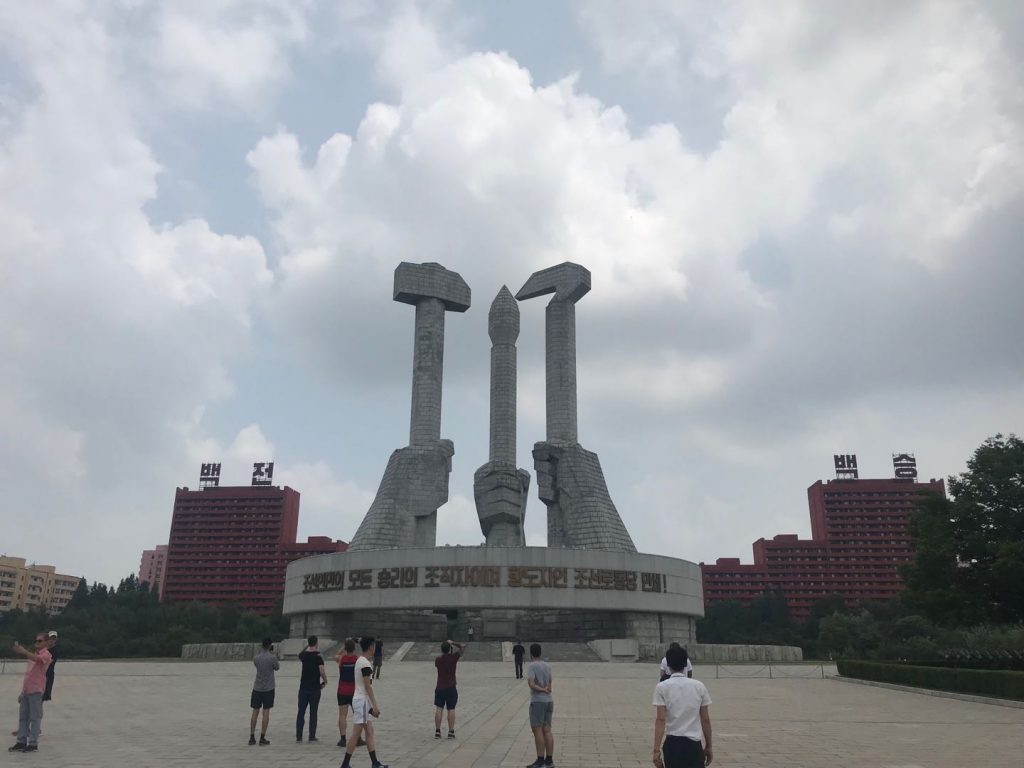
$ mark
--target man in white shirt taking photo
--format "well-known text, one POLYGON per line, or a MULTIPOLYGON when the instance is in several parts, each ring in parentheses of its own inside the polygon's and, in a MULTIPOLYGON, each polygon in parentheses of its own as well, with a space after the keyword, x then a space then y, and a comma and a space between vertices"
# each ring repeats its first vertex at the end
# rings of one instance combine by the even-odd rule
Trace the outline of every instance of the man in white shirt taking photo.
POLYGON ((700 681, 689 678, 684 673, 688 660, 686 651, 679 646, 668 648, 665 659, 672 674, 668 679, 658 683, 655 690, 653 702, 657 709, 652 760, 656 768, 703 768, 713 762, 712 731, 709 710, 711 699, 706 687, 700 681))

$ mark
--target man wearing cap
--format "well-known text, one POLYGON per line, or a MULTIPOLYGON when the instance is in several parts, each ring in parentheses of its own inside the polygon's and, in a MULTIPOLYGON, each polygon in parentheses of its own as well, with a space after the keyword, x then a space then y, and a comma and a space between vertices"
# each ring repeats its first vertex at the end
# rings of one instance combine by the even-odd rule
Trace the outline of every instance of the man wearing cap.
POLYGON ((43 702, 50 701, 52 697, 52 692, 54 681, 55 668, 59 655, 56 649, 58 638, 58 632, 55 630, 50 630, 47 634, 47 648, 51 656, 51 662, 46 672, 46 684, 42 699, 43 702))
POLYGON ((14 652, 26 658, 28 662, 23 679, 22 691, 19 697, 19 725, 16 743, 9 748, 9 752, 36 752, 42 715, 42 698, 46 685, 46 671, 52 661, 47 647, 49 640, 46 632, 41 632, 36 635, 34 653, 15 642, 13 648, 14 652))

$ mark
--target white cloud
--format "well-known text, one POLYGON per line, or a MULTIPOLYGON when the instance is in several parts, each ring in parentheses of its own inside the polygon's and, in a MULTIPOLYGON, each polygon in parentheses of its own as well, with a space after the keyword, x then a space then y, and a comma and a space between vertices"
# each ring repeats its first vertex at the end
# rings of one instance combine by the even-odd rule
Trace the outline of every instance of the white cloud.
POLYGON ((0 259, 8 276, 0 286, 0 324, 13 331, 0 338, 0 399, 4 410, 2 483, 34 490, 15 515, 31 510, 65 533, 51 538, 42 552, 30 526, 13 526, 5 519, 5 548, 74 573, 97 568, 95 556, 76 534, 85 518, 95 526, 94 546, 113 562, 134 563, 139 551, 166 536, 167 520, 152 514, 154 505, 169 509, 170 494, 193 440, 202 440, 202 410, 233 391, 228 367, 247 347, 254 303, 271 282, 261 245, 252 238, 217 235, 201 218, 156 227, 143 210, 155 198, 161 167, 141 133, 135 105, 118 66, 122 46, 99 21, 73 5, 43 17, 7 13, 0 34, 16 53, 19 73, 28 85, 9 106, 10 117, 0 141, 0 259))
MULTIPOLYGON (((172 488, 204 461, 222 459, 244 484, 252 461, 277 460, 277 477, 303 493, 302 533, 348 538, 368 505, 390 449, 403 443, 413 314, 390 303, 391 273, 398 260, 438 261, 462 273, 474 290, 474 309, 448 320, 445 433, 457 442, 451 501, 440 513, 439 541, 468 544, 480 541, 469 474, 486 456, 486 307, 502 282, 515 290, 533 270, 570 258, 591 268, 595 287, 578 308, 581 438, 600 455, 617 505, 640 547, 698 558, 750 551, 748 539, 794 529, 805 522, 803 490, 832 452, 850 446, 865 456, 918 446, 924 472, 951 472, 987 433, 1014 428, 1023 348, 1019 294, 1022 139, 1019 72, 1008 37, 984 7, 958 4, 870 5, 851 18, 822 5, 585 5, 583 29, 624 84, 677 119, 649 127, 609 99, 581 51, 568 58, 584 68, 544 83, 531 76, 544 52, 523 44, 519 58, 478 44, 456 5, 347 5, 337 10, 267 1, 132 6, 26 5, 0 9, 0 40, 13 75, 0 94, 0 254, 6 272, 0 287, 0 416, 4 487, 29 489, 12 504, 36 511, 57 533, 43 553, 5 517, 10 550, 109 580, 167 532, 172 488), (201 191, 185 218, 160 209, 163 181, 201 191), (248 172, 266 212, 222 191, 248 172), (325 386, 322 402, 287 402, 282 387, 316 393, 309 380, 325 386), (236 206, 229 236, 201 203, 236 206), (315 91, 321 100, 284 115, 278 105, 315 91), (316 91, 306 79, 333 67, 341 74, 316 91), (313 429, 295 426, 302 407, 324 421, 313 429), (80 547, 82 520, 90 525, 95 552, 80 547), (714 140, 692 139, 698 121, 714 140), (196 167, 187 173, 170 145, 196 167)), ((542 301, 524 303, 520 356, 520 464, 543 431, 542 301)), ((529 542, 542 542, 544 511, 534 495, 527 512, 529 542)))
POLYGON ((153 39, 146 41, 151 64, 165 81, 167 94, 180 104, 193 107, 212 106, 222 99, 250 108, 266 97, 266 91, 283 83, 290 74, 289 49, 305 43, 309 38, 308 15, 311 4, 305 0, 180 0, 173 3, 159 4, 154 20, 153 39))

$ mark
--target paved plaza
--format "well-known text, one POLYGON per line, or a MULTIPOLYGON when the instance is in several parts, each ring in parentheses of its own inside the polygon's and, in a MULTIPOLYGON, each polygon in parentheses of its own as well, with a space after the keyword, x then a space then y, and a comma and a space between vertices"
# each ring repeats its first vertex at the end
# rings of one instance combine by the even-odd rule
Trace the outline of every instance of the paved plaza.
MULTIPOLYGON (((340 763, 342 750, 336 747, 335 668, 321 706, 320 743, 295 744, 294 725, 298 662, 283 662, 267 748, 247 746, 252 665, 247 662, 60 662, 54 700, 46 708, 39 753, 27 755, 0 753, 0 766, 41 764, 57 768, 145 768, 149 766, 275 766, 334 767, 340 763)), ((712 694, 716 765, 746 768, 1019 768, 1024 764, 1024 710, 887 690, 816 677, 763 679, 714 678, 714 667, 698 668, 712 694)), ((458 670, 460 694, 456 740, 434 741, 432 714, 433 664, 421 662, 386 664, 377 688, 383 715, 377 725, 380 758, 396 768, 468 768, 527 765, 535 757, 527 719, 526 682, 514 680, 512 664, 465 662, 458 670)), ((658 672, 651 664, 554 663, 556 765, 568 768, 630 768, 648 765, 653 731, 651 697, 658 672)), ((14 728, 22 664, 8 661, 0 680, 0 719, 14 728)), ((780 667, 775 675, 813 673, 816 668, 780 667)), ((352 765, 365 768, 370 762, 364 749, 357 752, 352 765)), ((732 667, 731 674, 758 669, 732 667)))

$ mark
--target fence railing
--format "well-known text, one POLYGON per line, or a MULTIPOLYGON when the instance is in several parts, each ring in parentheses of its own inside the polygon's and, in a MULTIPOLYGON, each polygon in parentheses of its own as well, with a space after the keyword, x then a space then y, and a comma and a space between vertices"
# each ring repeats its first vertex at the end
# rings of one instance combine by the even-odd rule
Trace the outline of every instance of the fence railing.
POLYGON ((714 679, 742 679, 746 678, 775 679, 824 679, 830 674, 835 674, 834 664, 785 664, 765 663, 761 665, 755 664, 711 664, 705 663, 700 665, 698 677, 706 679, 710 677, 708 668, 714 665, 714 679))

